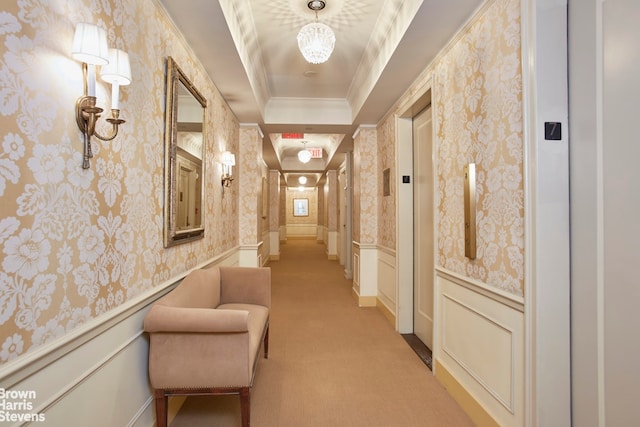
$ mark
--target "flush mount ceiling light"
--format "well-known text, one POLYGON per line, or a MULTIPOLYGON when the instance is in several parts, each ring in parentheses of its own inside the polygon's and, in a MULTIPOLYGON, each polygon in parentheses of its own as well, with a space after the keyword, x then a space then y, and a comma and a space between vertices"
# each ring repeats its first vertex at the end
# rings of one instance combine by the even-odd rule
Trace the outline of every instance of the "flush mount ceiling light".
POLYGON ((316 15, 316 21, 307 25, 303 26, 297 36, 298 45, 301 52, 304 57, 309 63, 318 64, 326 62, 332 53, 335 43, 335 36, 331 28, 324 24, 318 22, 318 11, 324 9, 326 2, 321 0, 312 0, 307 3, 308 8, 314 11, 316 15))
POLYGON ((298 157, 299 161, 303 163, 307 163, 311 160, 312 156, 312 153, 308 150, 306 149, 306 145, 307 141, 302 141, 303 146, 302 150, 298 152, 298 157))
POLYGON ((304 176, 300 176, 298 179, 299 184, 303 185, 307 183, 307 178, 304 176))

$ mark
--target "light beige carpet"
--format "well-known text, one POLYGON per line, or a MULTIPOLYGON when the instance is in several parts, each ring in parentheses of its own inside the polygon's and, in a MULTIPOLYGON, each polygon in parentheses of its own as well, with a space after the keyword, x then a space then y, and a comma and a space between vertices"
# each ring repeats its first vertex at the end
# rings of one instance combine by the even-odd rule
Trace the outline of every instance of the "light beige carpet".
MULTIPOLYGON (((344 271, 337 261, 327 261, 324 246, 311 240, 292 240, 281 246, 280 261, 271 262, 272 276, 272 304, 269 359, 260 361, 251 395, 251 426, 279 427, 297 426, 472 426, 472 422, 433 376, 431 372, 376 308, 359 308, 352 294, 352 283, 344 278, 344 271)), ((237 396, 211 396, 207 397, 189 397, 170 427, 240 426, 239 400, 237 396)))

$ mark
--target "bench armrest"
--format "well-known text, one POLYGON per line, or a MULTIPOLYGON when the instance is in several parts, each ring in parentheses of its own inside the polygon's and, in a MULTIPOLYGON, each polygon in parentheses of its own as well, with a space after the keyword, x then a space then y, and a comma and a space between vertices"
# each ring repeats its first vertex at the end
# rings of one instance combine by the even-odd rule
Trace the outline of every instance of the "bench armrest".
POLYGON ((240 332, 244 332, 248 331, 248 312, 243 310, 208 309, 202 308, 194 308, 174 307, 156 304, 149 310, 144 321, 144 330, 150 333, 163 332, 219 333, 240 332))

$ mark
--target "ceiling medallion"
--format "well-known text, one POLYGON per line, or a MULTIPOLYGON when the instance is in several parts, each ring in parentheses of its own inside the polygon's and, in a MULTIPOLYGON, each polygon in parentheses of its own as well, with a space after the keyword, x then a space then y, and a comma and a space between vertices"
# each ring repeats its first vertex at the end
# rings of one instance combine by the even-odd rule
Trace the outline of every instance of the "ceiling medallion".
POLYGON ((303 26, 297 36, 298 45, 301 52, 304 57, 309 63, 318 64, 326 62, 329 58, 333 51, 335 43, 335 36, 331 28, 324 24, 318 22, 318 10, 322 10, 326 5, 325 1, 319 0, 312 0, 307 3, 308 8, 314 11, 316 15, 316 21, 307 25, 303 26))

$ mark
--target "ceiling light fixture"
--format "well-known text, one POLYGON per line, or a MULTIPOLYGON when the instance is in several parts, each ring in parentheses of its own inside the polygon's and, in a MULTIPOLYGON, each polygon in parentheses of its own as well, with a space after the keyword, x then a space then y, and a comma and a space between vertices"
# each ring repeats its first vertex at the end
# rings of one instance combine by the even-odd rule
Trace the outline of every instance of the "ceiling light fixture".
POLYGON ((324 24, 318 22, 318 11, 323 9, 326 5, 325 1, 319 0, 312 0, 307 3, 308 8, 314 11, 316 15, 316 21, 308 24, 302 27, 297 36, 298 45, 301 52, 304 57, 309 63, 318 64, 326 62, 332 53, 335 43, 335 35, 330 27, 324 24))
POLYGON ((311 160, 312 156, 312 153, 308 150, 306 149, 306 145, 307 141, 302 141, 303 146, 302 150, 298 152, 298 157, 299 161, 303 163, 307 163, 311 160))
POLYGON ((307 178, 304 176, 300 176, 298 179, 299 184, 303 185, 307 183, 307 178))

